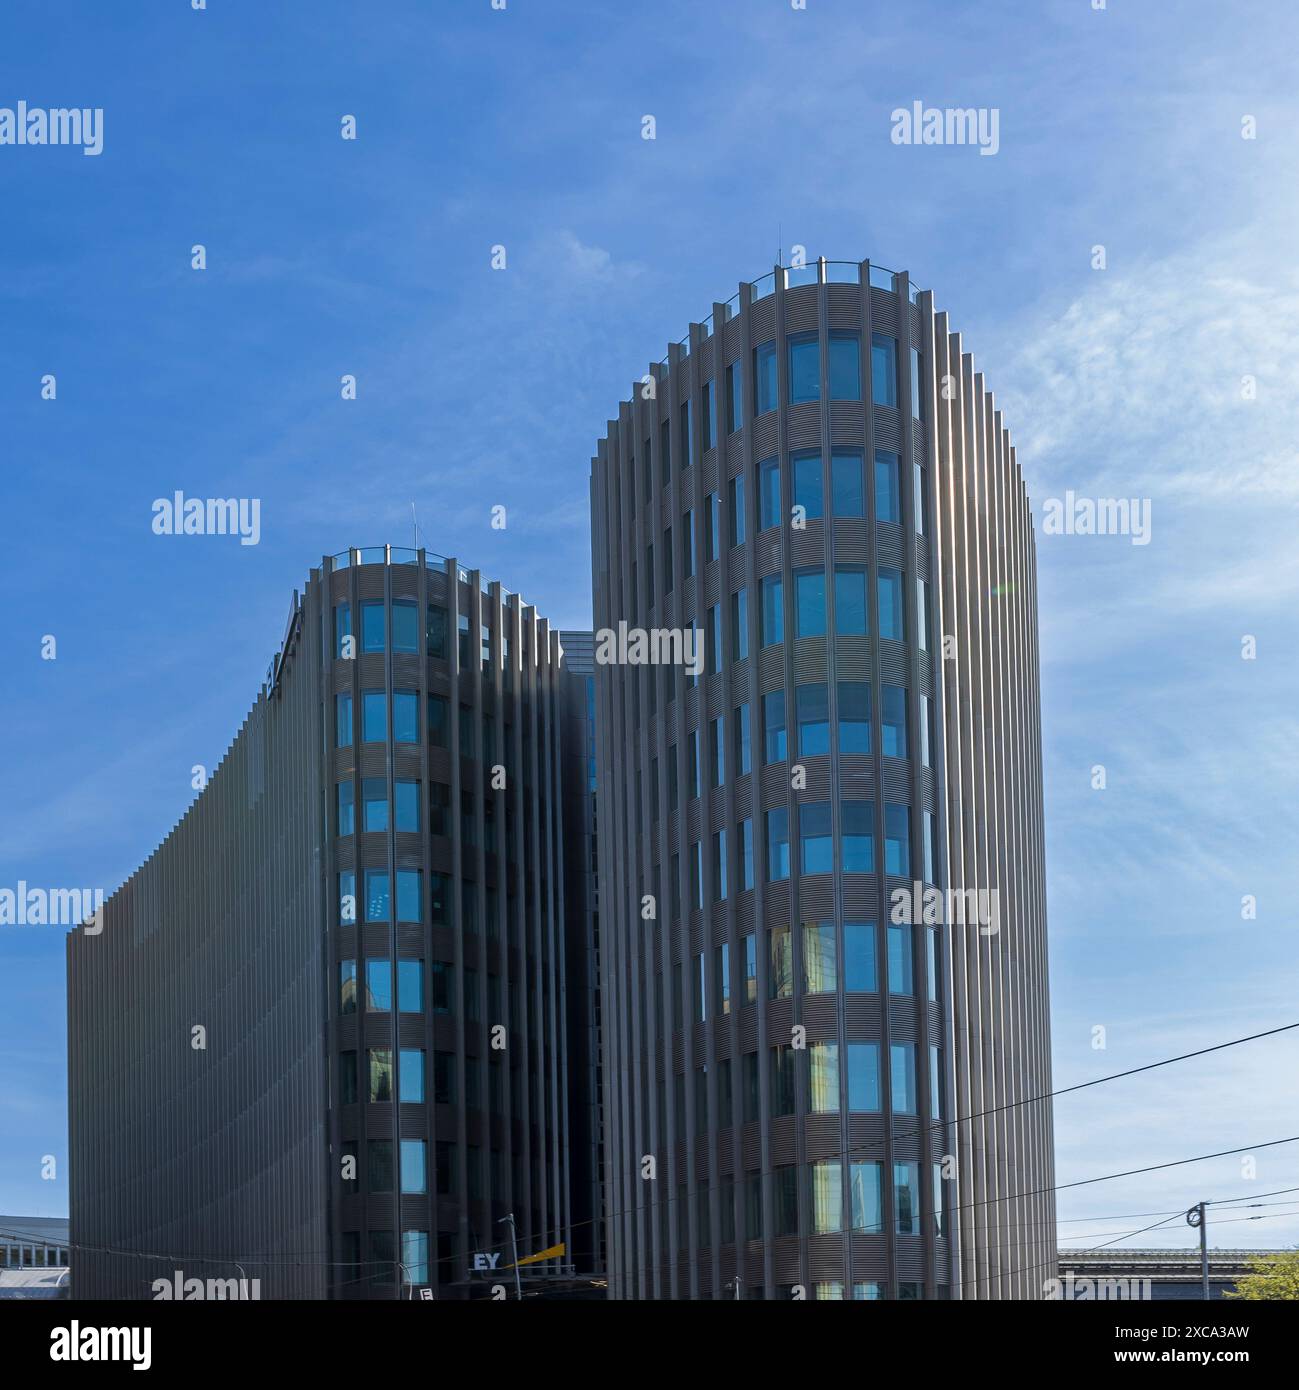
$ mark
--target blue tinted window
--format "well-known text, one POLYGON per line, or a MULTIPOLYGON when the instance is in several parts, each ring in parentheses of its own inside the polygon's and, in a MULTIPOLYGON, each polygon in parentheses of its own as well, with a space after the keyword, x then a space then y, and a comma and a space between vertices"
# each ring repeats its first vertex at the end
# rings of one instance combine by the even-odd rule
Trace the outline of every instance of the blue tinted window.
POLYGON ((856 1112, 871 1112, 880 1110, 879 1046, 874 1043, 849 1043, 847 1049, 849 1110, 856 1112))
POLYGON ((397 781, 394 788, 395 798, 395 830, 416 832, 420 831, 420 807, 419 784, 412 781, 397 781))
POLYGON ((339 972, 339 1013, 344 1014, 356 1013, 357 1008, 357 967, 354 959, 340 961, 339 972))
POLYGON ((844 966, 845 989, 850 992, 874 992, 877 988, 875 952, 875 929, 873 923, 844 923, 844 966))
POLYGON ((766 813, 768 880, 773 881, 787 879, 790 874, 788 812, 786 808, 777 808, 766 813))
POLYGON ((800 842, 800 865, 802 874, 817 874, 833 872, 833 843, 831 827, 831 808, 828 802, 802 804, 799 808, 800 842))
POLYGON ((927 509, 928 511, 926 469, 918 462, 913 465, 913 521, 916 532, 923 535, 927 533, 927 509))
POLYGON ((717 424, 716 393, 714 387, 714 382, 710 380, 703 383, 703 407, 701 425, 703 432, 702 446, 705 451, 714 447, 717 440, 717 424))
MULTIPOLYGON (((424 1009, 424 965, 422 960, 412 959, 399 959, 397 963, 398 1007, 400 1012, 409 1013, 422 1013, 424 1009)), ((408 920, 419 920, 417 916, 408 920)))
POLYGON ((362 694, 363 708, 363 741, 368 742, 380 742, 387 740, 387 697, 384 691, 367 691, 362 694))
POLYGON ((905 639, 905 624, 902 593, 902 575, 897 569, 881 568, 879 572, 878 598, 879 602, 879 622, 878 627, 880 636, 901 641, 905 639))
POLYGON ((792 459, 794 504, 803 508, 804 519, 821 518, 824 514, 824 503, 820 452, 796 454, 792 459))
POLYGON ((911 869, 910 838, 910 820, 909 809, 904 805, 887 804, 885 810, 885 873, 900 877, 910 877, 911 869))
POLYGON ((819 358, 819 347, 815 334, 788 339, 789 400, 791 404, 818 400, 820 395, 819 358))
POLYGON ((743 400, 742 391, 743 387, 740 361, 729 364, 726 370, 728 401, 727 424, 729 433, 733 433, 741 428, 743 421, 743 400))
POLYGON ((832 507, 834 516, 861 517, 865 515, 865 498, 863 468, 863 454, 859 451, 834 451, 831 458, 831 481, 832 507))
POLYGON ((910 923, 889 923, 887 931, 887 946, 888 962, 887 967, 889 994, 908 996, 914 994, 914 985, 912 951, 912 929, 910 923))
POLYGON ((758 467, 759 487, 759 526, 761 530, 778 525, 781 519, 780 477, 778 459, 772 458, 761 462, 758 467))
POLYGON ((732 639, 731 652, 732 660, 742 660, 748 658, 747 590, 741 589, 731 594, 731 625, 732 639))
POLYGON ((427 1192, 426 1163, 426 1150, 425 1141, 420 1139, 401 1139, 400 1144, 400 1163, 401 1191, 405 1194, 422 1194, 427 1192))
POLYGON ((334 613, 335 623, 335 657, 344 658, 349 652, 354 651, 354 647, 346 641, 352 636, 351 614, 350 607, 346 602, 337 606, 334 613))
POLYGON ((911 403, 913 416, 920 420, 924 420, 924 404, 921 389, 922 365, 921 355, 918 349, 911 348, 911 403))
POLYGON ((785 694, 783 690, 777 690, 763 695, 764 755, 764 762, 775 763, 785 761, 787 754, 786 733, 785 694))
MULTIPOLYGON (((892 1109, 894 1113, 916 1114, 915 1045, 905 1044, 891 1044, 890 1051, 891 1093, 892 1109)), ((914 1215, 914 1224, 910 1227, 902 1226, 903 1209, 899 1206, 899 1229, 919 1233, 918 1203, 910 1209, 914 1215)), ((915 1168, 916 1164, 896 1164, 896 1168, 915 1168)))
POLYGON ((929 607, 929 584, 921 579, 916 585, 917 605, 917 640, 920 650, 927 650, 929 646, 930 620, 929 607))
POLYGON ((730 545, 734 547, 743 543, 746 538, 745 491, 743 475, 730 480, 729 487, 730 516, 729 520, 730 532, 730 545))
POLYGON ((861 400, 860 350, 860 337, 855 334, 831 333, 829 341, 830 399, 843 400, 861 400))
POLYGON ((414 603, 394 602, 392 609, 392 648, 394 652, 414 653, 418 652, 418 608, 414 603))
POLYGON ((871 686, 864 682, 848 682, 840 681, 837 688, 840 749, 841 753, 866 754, 871 753, 871 686))
POLYGON ((745 818, 739 824, 740 890, 751 890, 754 886, 753 847, 753 823, 751 818, 745 818))
POLYGON ((877 450, 875 454, 876 502, 876 520, 901 524, 899 465, 898 455, 885 450, 877 450))
POLYGON ((385 628, 384 605, 380 601, 361 604, 362 622, 362 646, 364 653, 383 652, 385 648, 385 628))
POLYGON ((882 687, 882 751, 885 756, 904 758, 908 756, 907 726, 907 692, 905 688, 885 683, 882 687))
POLYGON ((365 778, 362 783, 363 827, 366 832, 386 831, 388 827, 388 797, 386 780, 382 778, 365 778))
POLYGON ((354 737, 352 696, 348 694, 341 694, 336 696, 336 746, 342 747, 351 745, 354 737))
POLYGON ((825 578, 823 569, 796 572, 795 577, 796 621, 796 633, 797 637, 820 636, 825 635, 826 625, 825 578))
POLYGON ((774 342, 769 342, 754 349, 754 363, 756 410, 758 415, 774 410, 777 404, 777 389, 776 350, 774 342))
POLYGON ((866 573, 863 569, 835 568, 835 626, 837 635, 864 635, 867 631, 866 573))
POLYGON ((355 829, 354 798, 354 787, 351 780, 336 784, 336 833, 341 836, 353 834, 355 829))
POLYGON ((388 922, 391 914, 390 881, 388 871, 384 869, 365 869, 365 920, 373 922, 388 922))
POLYGON ((868 873, 874 871, 873 845, 873 804, 869 802, 844 801, 842 805, 843 827, 842 869, 846 872, 859 872, 868 873))
POLYGON ((423 1050, 415 1049, 401 1049, 399 1063, 399 1100, 403 1103, 423 1104, 425 1100, 425 1067, 423 1050))
POLYGON ((800 685, 795 688, 799 755, 805 757, 829 754, 830 732, 827 685, 821 683, 800 685))
POLYGON ((783 588, 781 575, 765 576, 761 581, 762 610, 761 614, 762 642, 764 646, 776 644, 783 641, 783 588))
POLYGON ((897 407, 897 342, 893 337, 880 334, 872 334, 872 399, 875 404, 897 407))
POLYGON ((419 870, 397 869, 396 875, 397 909, 398 920, 409 922, 422 922, 422 910, 421 875, 419 870))
POLYGON ((394 741, 402 743, 418 743, 418 695, 414 692, 396 691, 393 695, 393 733, 394 741))
POLYGON ((387 959, 370 959, 365 962, 366 972, 366 1011, 386 1012, 392 1009, 392 980, 391 961, 387 959))
POLYGON ((428 740, 431 746, 447 747, 448 704, 445 697, 431 694, 428 698, 428 740))
POLYGON ((445 659, 447 654, 447 610, 442 606, 430 605, 427 610, 426 621, 426 645, 428 655, 440 659, 445 659))
POLYGON ((356 875, 354 871, 345 870, 338 873, 338 906, 339 922, 343 924, 352 924, 356 922, 356 875))
POLYGON ((749 705, 745 703, 734 710, 732 727, 734 732, 734 754, 733 759, 736 775, 741 776, 751 772, 751 746, 749 705))

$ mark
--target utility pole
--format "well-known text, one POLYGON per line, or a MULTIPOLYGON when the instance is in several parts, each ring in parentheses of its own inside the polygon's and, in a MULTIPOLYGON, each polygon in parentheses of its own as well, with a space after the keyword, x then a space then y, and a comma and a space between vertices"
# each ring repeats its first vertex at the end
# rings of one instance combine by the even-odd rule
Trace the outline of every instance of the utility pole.
POLYGON ((521 1301, 521 1281, 519 1271, 517 1239, 514 1214, 511 1212, 497 1224, 508 1224, 510 1231, 516 1291, 516 1301, 521 1301))
POLYGON ((1202 1299, 1206 1301, 1210 1299, 1207 1245, 1207 1203, 1202 1201, 1186 1212, 1186 1220, 1189 1225, 1199 1230, 1200 1242, 1202 1299))

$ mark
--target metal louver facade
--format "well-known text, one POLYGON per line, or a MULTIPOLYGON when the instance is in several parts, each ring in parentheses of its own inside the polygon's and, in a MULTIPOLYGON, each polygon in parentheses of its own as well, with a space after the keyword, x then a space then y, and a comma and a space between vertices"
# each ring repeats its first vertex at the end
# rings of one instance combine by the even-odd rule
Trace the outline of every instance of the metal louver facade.
POLYGON ((1051 1195, 1053 1176, 1049 1104, 1019 1105, 1050 1090, 1033 536, 1024 489, 998 414, 928 293, 868 263, 824 263, 745 284, 633 387, 592 461, 593 574, 596 639, 606 1224, 612 1298, 858 1298, 1035 1297, 1055 1269, 1051 1195), (974 920, 893 922, 898 897, 995 888, 1000 927, 992 934, 974 920), (680 663, 639 663, 601 633, 699 634, 707 659, 697 682, 680 663))

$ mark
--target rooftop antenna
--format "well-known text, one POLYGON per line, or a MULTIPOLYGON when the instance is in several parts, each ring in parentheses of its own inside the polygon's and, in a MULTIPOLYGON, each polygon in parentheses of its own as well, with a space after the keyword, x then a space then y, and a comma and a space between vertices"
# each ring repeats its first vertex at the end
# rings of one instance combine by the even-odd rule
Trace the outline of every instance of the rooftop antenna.
POLYGON ((783 265, 783 224, 778 221, 778 249, 777 266, 783 265))
POLYGON ((414 549, 419 550, 419 542, 420 530, 417 519, 415 503, 413 499, 411 502, 412 518, 414 533, 414 549))

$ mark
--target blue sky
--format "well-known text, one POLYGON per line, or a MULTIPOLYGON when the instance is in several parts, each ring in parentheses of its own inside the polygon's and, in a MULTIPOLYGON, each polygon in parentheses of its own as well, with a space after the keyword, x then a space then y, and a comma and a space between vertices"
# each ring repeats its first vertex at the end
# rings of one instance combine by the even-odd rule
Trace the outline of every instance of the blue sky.
MULTIPOLYGON (((1055 1076, 1061 1086, 1299 1018, 1296 908, 1296 502, 1296 52, 1299 13, 1277 3, 1125 0, 979 4, 761 0, 556 0, 354 3, 61 4, 11 0, 0 19, 0 103, 104 108, 104 152, 0 145, 0 513, 6 519, 0 693, 8 717, 0 817, 0 883, 119 885, 189 804, 192 765, 215 766, 240 725, 283 628, 290 593, 320 556, 350 544, 409 543, 413 499, 429 547, 483 567, 563 626, 589 623, 588 473, 594 442, 644 366, 785 247, 908 270, 951 315, 1004 406, 1034 502, 1064 494, 1150 498, 1153 540, 1038 535, 1055 1076), (154 536, 150 504, 174 493, 261 498, 261 544, 154 536), (914 103, 999 109, 1000 152, 891 144, 890 111, 914 103), (340 400, 343 373, 357 375, 358 399, 340 400), (43 374, 56 374, 57 400, 39 399, 43 374), (1257 920, 1241 920, 1241 895, 1257 896, 1257 920), (490 529, 494 504, 508 507, 507 531, 490 529), (194 243, 207 247, 208 269, 189 268, 194 243)), ((1296 1033, 1060 1099, 1055 1111, 1060 1183, 1288 1135, 1299 1096, 1296 1033)), ((0 1212, 65 1213, 66 1182, 40 1179, 41 1156, 65 1154, 63 939, 58 929, 0 927, 0 1212)), ((1148 1223, 1114 1218, 1299 1185, 1299 1145, 1258 1151, 1252 1178, 1237 1157, 1061 1194, 1062 1239, 1076 1245, 1148 1223)), ((1299 1215, 1213 1228, 1215 1245, 1295 1244, 1299 1215)), ((1181 1218, 1134 1243, 1190 1244, 1181 1218)))

